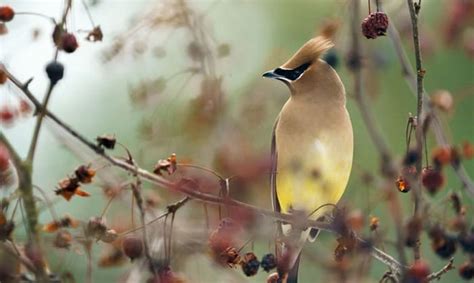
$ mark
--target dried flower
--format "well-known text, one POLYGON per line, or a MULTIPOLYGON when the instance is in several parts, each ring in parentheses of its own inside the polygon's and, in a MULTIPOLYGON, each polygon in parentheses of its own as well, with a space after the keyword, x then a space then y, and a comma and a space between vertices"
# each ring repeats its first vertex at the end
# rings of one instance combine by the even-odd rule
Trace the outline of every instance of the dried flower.
POLYGON ((370 219, 370 226, 369 226, 371 231, 375 231, 379 226, 379 218, 374 216, 371 216, 370 219))
POLYGON ((0 21, 4 22, 8 22, 10 21, 14 18, 15 14, 14 10, 11 7, 7 6, 1 6, 0 9, 0 21))
POLYGON ((103 37, 103 34, 101 29, 100 26, 96 26, 87 34, 86 39, 87 40, 92 42, 101 41, 102 41, 103 37))
POLYGON ((48 232, 54 232, 62 228, 75 228, 79 226, 80 222, 74 219, 67 215, 67 216, 64 217, 56 221, 51 222, 43 226, 43 231, 48 232))
POLYGON ((98 136, 96 139, 99 147, 103 147, 109 149, 114 149, 116 143, 116 139, 114 135, 101 135, 103 136, 98 136))
POLYGON ((377 13, 372 13, 368 15, 368 17, 364 19, 361 26, 362 28, 362 32, 365 37, 369 39, 374 39, 378 37, 379 36, 384 36, 386 33, 389 23, 388 17, 385 13, 381 12, 375 12, 377 13))
POLYGON ((166 171, 170 175, 174 173, 177 169, 177 160, 176 155, 174 152, 172 155, 165 160, 158 160, 158 161, 154 168, 153 172, 158 175, 162 175, 162 171, 166 171))
POLYGON ((85 231, 85 233, 87 237, 91 237, 96 239, 99 240, 104 236, 107 231, 107 228, 105 218, 101 217, 91 217, 88 222, 85 231))
POLYGON ((225 264, 231 268, 240 263, 241 259, 239 253, 237 249, 233 247, 228 247, 221 255, 221 263, 224 264, 225 264))
POLYGON ((54 240, 53 245, 58 248, 70 249, 69 248, 70 246, 73 238, 70 232, 66 230, 61 230, 59 231, 58 231, 54 240))
POLYGON ((76 177, 78 181, 82 183, 87 184, 92 182, 92 178, 95 176, 96 172, 94 169, 92 169, 90 165, 81 165, 74 172, 76 177))
POLYGON ((113 229, 108 229, 102 236, 100 239, 102 241, 106 243, 111 243, 117 240, 118 236, 119 236, 117 232, 113 229))

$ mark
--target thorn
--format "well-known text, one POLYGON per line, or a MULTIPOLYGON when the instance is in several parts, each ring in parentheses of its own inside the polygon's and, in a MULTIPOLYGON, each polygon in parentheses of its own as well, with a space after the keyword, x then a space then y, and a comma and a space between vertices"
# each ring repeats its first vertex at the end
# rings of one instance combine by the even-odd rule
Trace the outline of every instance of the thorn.
POLYGON ((28 88, 30 84, 33 80, 34 78, 32 77, 26 81, 23 85, 24 90, 25 89, 29 89, 28 88))

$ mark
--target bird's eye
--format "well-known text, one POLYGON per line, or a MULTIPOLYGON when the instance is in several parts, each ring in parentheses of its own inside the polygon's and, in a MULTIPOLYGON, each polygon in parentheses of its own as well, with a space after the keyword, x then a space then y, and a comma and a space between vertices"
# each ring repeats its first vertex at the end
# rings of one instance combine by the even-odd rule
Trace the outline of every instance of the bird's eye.
POLYGON ((285 69, 279 68, 275 69, 274 73, 283 77, 289 80, 294 81, 298 79, 308 68, 310 65, 310 63, 305 63, 294 69, 285 69))

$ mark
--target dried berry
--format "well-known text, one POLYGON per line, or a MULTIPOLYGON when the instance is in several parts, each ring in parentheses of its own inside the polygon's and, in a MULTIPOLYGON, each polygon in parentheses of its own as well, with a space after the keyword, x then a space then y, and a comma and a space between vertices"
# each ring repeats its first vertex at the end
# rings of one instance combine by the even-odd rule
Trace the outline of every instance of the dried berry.
POLYGON ((66 178, 62 180, 61 180, 58 185, 58 189, 55 190, 55 194, 63 196, 68 202, 72 197, 72 196, 77 195, 82 197, 86 197, 90 196, 90 194, 82 190, 79 186, 79 182, 77 178, 66 178))
POLYGON ((442 111, 446 112, 450 112, 453 108, 454 103, 452 95, 449 91, 445 90, 436 90, 430 97, 432 104, 442 111))
POLYGON ((267 272, 268 272, 273 269, 276 268, 277 263, 275 255, 271 253, 270 253, 263 256, 261 262, 262 269, 267 272))
POLYGON ((143 251, 143 244, 141 239, 137 237, 133 236, 129 236, 124 239, 122 243, 122 249, 125 255, 131 259, 132 260, 138 258, 142 255, 143 251))
POLYGON ((396 181, 395 184, 398 190, 401 192, 405 193, 410 191, 411 187, 407 180, 402 176, 399 176, 396 181))
POLYGON ((428 167, 423 169, 422 174, 422 182, 423 186, 427 189, 429 193, 433 194, 437 192, 444 184, 444 177, 441 171, 428 167))
POLYGON ((462 278, 466 280, 470 280, 474 278, 474 263, 471 261, 465 261, 459 268, 459 274, 462 278))
POLYGON ((452 160, 452 151, 451 147, 447 146, 442 146, 434 149, 432 155, 434 164, 439 167, 441 166, 450 164, 452 160))
POLYGON ((472 159, 474 156, 474 145, 473 145, 467 141, 464 141, 462 147, 463 157, 467 159, 472 159))
POLYGON ((51 61, 46 67, 46 71, 48 78, 49 78, 52 85, 56 84, 59 81, 63 78, 64 72, 64 65, 56 61, 51 61))
POLYGON ((254 253, 250 252, 245 254, 241 262, 242 270, 246 276, 253 276, 258 273, 259 267, 260 267, 260 263, 254 253))
POLYGON ((436 254, 443 258, 449 258, 453 256, 456 251, 457 244, 456 239, 446 233, 446 232, 441 226, 437 225, 430 229, 428 235, 432 241, 431 245, 436 254))
POLYGON ((10 21, 14 18, 15 14, 14 10, 11 7, 7 6, 1 6, 0 9, 0 21, 4 22, 8 22, 10 21))
POLYGON ((362 26, 362 32, 365 37, 369 39, 374 39, 378 37, 379 36, 384 36, 386 33, 389 23, 388 17, 385 13, 381 12, 375 12, 377 13, 372 13, 368 15, 368 17, 364 19, 361 26, 362 26))
POLYGON ((80 165, 75 171, 75 175, 78 181, 82 183, 87 184, 92 182, 92 178, 95 176, 96 172, 95 170, 90 167, 90 165, 80 165))
POLYGON ((114 135, 101 135, 103 136, 99 136, 96 138, 98 146, 113 150, 115 146, 116 142, 116 139, 114 135))
POLYGON ((403 162, 404 165, 406 166, 410 166, 415 165, 415 164, 419 159, 419 155, 416 149, 410 149, 406 154, 404 157, 403 162))
POLYGON ((75 37, 74 34, 68 33, 63 33, 61 39, 61 49, 65 51, 67 53, 73 53, 79 46, 75 37))
POLYGON ((10 154, 9 151, 4 144, 0 143, 0 172, 6 171, 10 166, 10 161, 9 163, 10 158, 10 154))

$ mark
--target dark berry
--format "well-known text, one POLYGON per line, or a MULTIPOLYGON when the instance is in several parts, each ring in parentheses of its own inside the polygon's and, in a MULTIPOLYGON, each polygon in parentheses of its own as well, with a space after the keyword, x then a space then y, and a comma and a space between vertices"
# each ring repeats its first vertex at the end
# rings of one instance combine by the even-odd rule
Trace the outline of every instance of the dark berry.
POLYGON ((61 42, 61 46, 63 50, 67 53, 73 53, 79 46, 75 37, 74 34, 69 33, 65 33, 62 35, 61 42))
POLYGON ((277 264, 275 255, 271 253, 267 254, 262 257, 261 263, 260 263, 264 271, 268 272, 276 267, 277 264))
POLYGON ((125 238, 122 243, 122 247, 124 254, 132 260, 138 258, 142 255, 143 251, 143 245, 142 240, 137 237, 131 236, 126 238, 125 238))
POLYGON ((63 78, 64 72, 64 66, 60 63, 56 61, 51 61, 46 67, 46 72, 48 76, 48 77, 53 85, 55 84, 63 78))
POLYGON ((5 22, 11 21, 14 17, 15 13, 14 11, 11 7, 7 6, 1 6, 0 9, 0 21, 5 22))
POLYGON ((378 36, 382 36, 386 33, 389 23, 388 17, 385 13, 381 12, 377 12, 375 13, 371 13, 368 17, 364 19, 361 26, 362 28, 362 32, 365 37, 369 39, 374 39, 378 37, 378 36))
POLYGON ((458 240, 463 250, 468 253, 473 254, 474 254, 474 232, 472 231, 469 233, 463 233, 458 236, 458 240))
POLYGON ((260 265, 260 263, 254 253, 250 252, 246 254, 245 255, 241 263, 242 267, 242 270, 246 276, 254 276, 258 272, 260 265))
POLYGON ((407 166, 415 165, 419 158, 419 154, 418 153, 415 149, 412 149, 408 151, 404 157, 403 163, 406 167, 407 166))
POLYGON ((446 259, 452 257, 456 251, 456 240, 452 237, 448 235, 447 235, 443 238, 432 242, 432 246, 437 255, 441 257, 446 259))
POLYGON ((474 277, 474 263, 469 261, 465 261, 459 268, 459 274, 463 279, 468 280, 473 279, 474 277))

